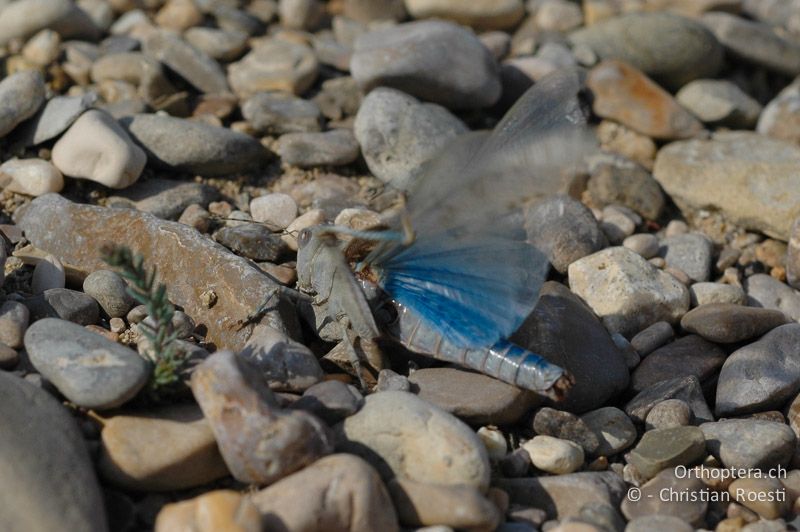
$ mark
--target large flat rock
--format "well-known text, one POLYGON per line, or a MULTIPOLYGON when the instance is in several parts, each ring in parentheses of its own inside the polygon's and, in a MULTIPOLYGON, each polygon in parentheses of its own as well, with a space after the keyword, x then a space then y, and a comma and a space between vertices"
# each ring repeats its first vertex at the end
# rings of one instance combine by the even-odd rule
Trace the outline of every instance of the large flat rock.
MULTIPOLYGON (((35 246, 59 258, 61 262, 88 273, 109 267, 101 260, 100 249, 106 243, 122 244, 143 255, 147 268, 157 267, 159 281, 166 284, 169 299, 195 319, 196 323, 207 328, 207 339, 223 349, 240 350, 250 336, 252 325, 239 330, 239 320, 243 320, 261 305, 269 292, 276 284, 247 260, 232 253, 187 225, 159 219, 149 214, 129 209, 115 209, 74 203, 56 194, 48 194, 34 200, 17 222, 35 246), (217 302, 210 309, 203 305, 201 294, 211 290, 217 295, 217 302)), ((283 317, 294 320, 294 313, 270 310, 261 321, 286 333, 283 317)))
POLYGON ((789 236, 791 223, 800 215, 800 148, 788 143, 751 132, 738 131, 715 134, 711 140, 691 140, 675 142, 661 149, 655 162, 654 176, 683 212, 690 217, 700 209, 719 211, 729 221, 748 229, 764 232, 768 235, 786 241, 789 236))

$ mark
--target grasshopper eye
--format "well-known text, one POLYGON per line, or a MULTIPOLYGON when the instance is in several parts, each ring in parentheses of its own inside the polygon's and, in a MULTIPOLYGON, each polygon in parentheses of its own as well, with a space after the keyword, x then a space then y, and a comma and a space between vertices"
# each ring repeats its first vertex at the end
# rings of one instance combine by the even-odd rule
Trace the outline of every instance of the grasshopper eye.
POLYGON ((298 236, 298 243, 299 247, 303 247, 308 244, 311 238, 311 229, 303 229, 298 236))

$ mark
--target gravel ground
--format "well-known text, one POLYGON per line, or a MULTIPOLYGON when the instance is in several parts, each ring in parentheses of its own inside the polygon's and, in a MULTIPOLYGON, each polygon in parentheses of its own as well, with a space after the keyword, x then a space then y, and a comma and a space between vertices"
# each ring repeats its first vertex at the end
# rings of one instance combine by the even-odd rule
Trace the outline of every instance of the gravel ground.
MULTIPOLYGON (((446 531, 777 531, 800 526, 800 3, 788 0, 0 0, 0 277, 0 531, 446 531), (328 222, 358 231, 382 226, 406 206, 406 194, 437 169, 438 154, 465 161, 490 131, 526 91, 566 72, 577 72, 588 101, 589 129, 599 148, 564 170, 555 188, 541 184, 522 218, 530 240, 551 263, 536 305, 510 340, 570 372, 575 382, 562 401, 370 337, 372 317, 350 314, 346 332, 339 326, 335 297, 304 298, 304 231, 328 222), (155 293, 141 276, 155 271, 166 292, 155 293), (143 259, 142 273, 123 259, 126 248, 143 259), (361 368, 352 365, 351 344, 361 359, 361 368)), ((504 256, 471 258, 489 273, 504 256)), ((350 287, 344 260, 334 286, 350 287)), ((447 173, 452 196, 466 186, 447 173)), ((537 139, 522 138, 520 150, 537 150, 537 139)))

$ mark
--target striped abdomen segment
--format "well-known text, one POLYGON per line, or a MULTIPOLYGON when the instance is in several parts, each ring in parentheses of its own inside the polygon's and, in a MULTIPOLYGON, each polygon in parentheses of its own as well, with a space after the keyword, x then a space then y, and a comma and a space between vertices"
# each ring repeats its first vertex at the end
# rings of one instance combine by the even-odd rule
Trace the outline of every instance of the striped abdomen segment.
POLYGON ((417 314, 393 300, 392 302, 397 312, 397 318, 385 327, 386 333, 412 351, 441 360, 461 365, 476 370, 505 382, 555 398, 560 398, 572 383, 572 378, 564 369, 549 362, 540 356, 502 339, 492 346, 478 349, 460 348, 447 341, 444 337, 417 314))

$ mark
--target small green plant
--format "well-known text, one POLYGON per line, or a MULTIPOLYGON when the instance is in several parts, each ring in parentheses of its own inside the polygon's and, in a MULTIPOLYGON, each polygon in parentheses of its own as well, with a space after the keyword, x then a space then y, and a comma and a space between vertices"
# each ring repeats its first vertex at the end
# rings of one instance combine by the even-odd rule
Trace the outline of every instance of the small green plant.
POLYGON ((133 253, 128 247, 120 245, 107 245, 102 248, 101 252, 103 260, 112 267, 116 268, 121 276, 129 281, 128 292, 136 301, 146 307, 148 318, 138 324, 149 345, 146 350, 154 365, 153 375, 149 383, 149 391, 152 399, 158 400, 177 392, 183 385, 181 376, 187 362, 183 352, 177 346, 177 335, 171 323, 175 310, 166 295, 166 286, 160 283, 156 284, 156 268, 148 273, 142 255, 133 253))

